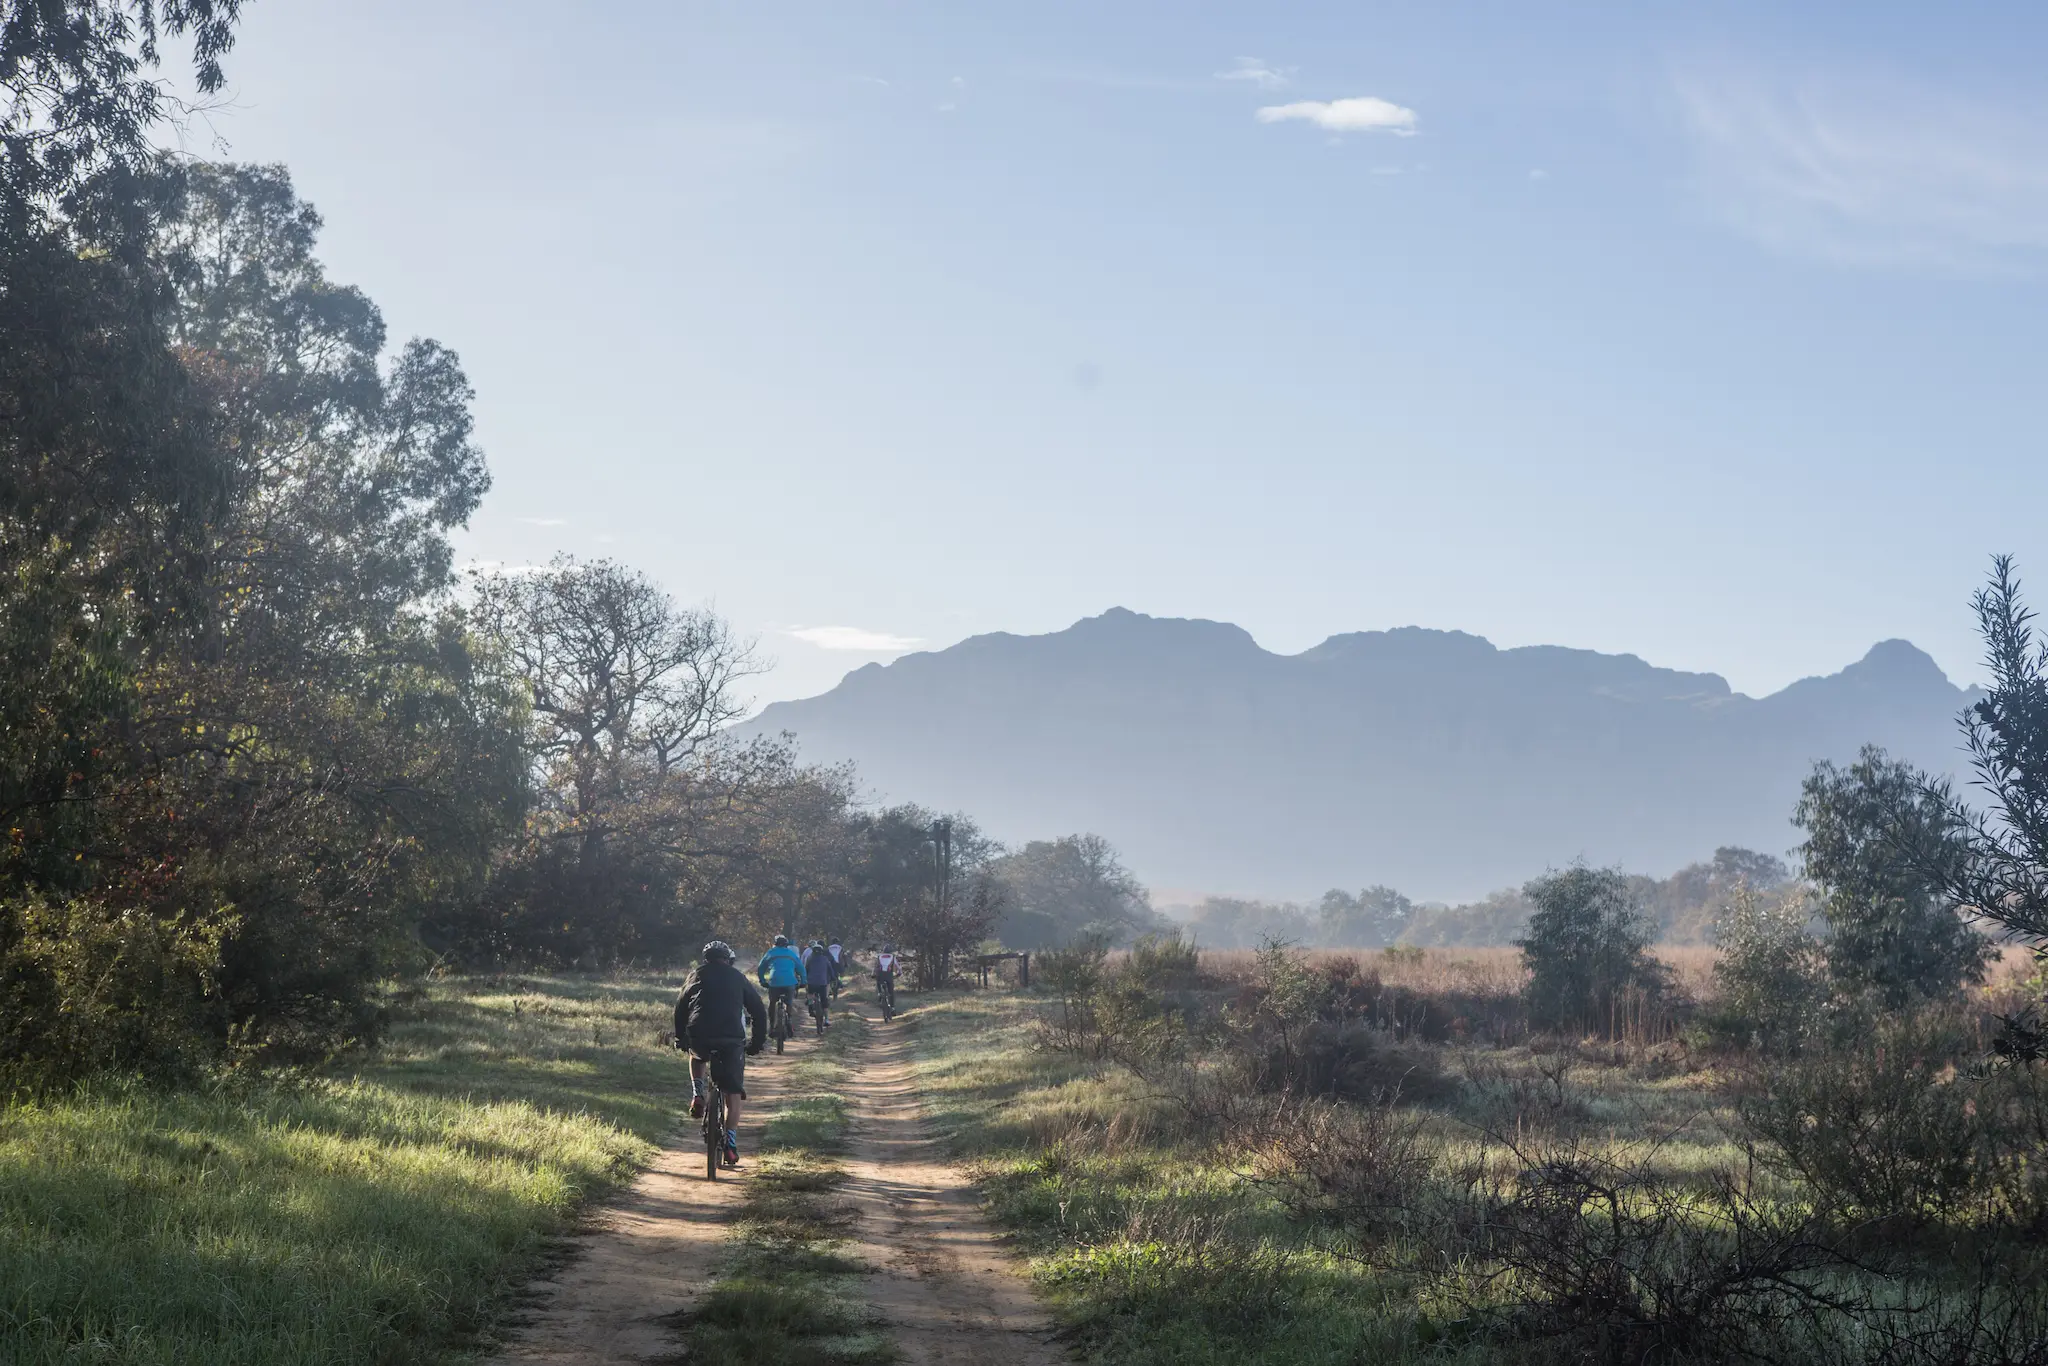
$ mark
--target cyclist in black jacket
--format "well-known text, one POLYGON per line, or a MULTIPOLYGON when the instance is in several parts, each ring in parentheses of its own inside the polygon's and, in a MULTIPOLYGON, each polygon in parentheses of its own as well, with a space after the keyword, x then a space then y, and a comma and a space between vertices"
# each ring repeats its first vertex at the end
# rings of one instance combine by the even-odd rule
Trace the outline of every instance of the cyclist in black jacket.
POLYGON ((733 963, 733 951, 722 941, 713 941, 704 947, 703 960, 687 978, 675 1009, 676 1047, 689 1049, 693 1096, 689 1113, 701 1117, 704 1101, 704 1078, 706 1067, 726 1098, 727 1124, 724 1153, 728 1164, 737 1165, 739 1158, 737 1132, 744 1089, 745 1056, 760 1053, 766 1040, 767 1013, 758 990, 733 963))

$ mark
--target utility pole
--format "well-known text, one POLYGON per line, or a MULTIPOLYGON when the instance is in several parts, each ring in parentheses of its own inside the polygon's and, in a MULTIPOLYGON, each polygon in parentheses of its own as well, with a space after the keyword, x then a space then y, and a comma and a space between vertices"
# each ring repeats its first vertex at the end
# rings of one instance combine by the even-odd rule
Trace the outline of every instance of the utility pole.
POLYGON ((942 909, 949 904, 950 880, 952 856, 952 824, 950 819, 941 818, 933 823, 931 835, 935 853, 935 871, 939 905, 942 909))

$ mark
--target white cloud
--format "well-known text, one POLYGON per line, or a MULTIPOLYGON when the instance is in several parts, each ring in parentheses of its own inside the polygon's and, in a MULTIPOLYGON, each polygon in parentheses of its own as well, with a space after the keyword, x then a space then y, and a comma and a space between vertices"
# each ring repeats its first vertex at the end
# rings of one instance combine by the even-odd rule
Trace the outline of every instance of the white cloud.
POLYGON ((1533 168, 1528 173, 1528 178, 1532 181, 1541 181, 1549 178, 1549 173, 1546 169, 1540 168, 1533 168))
POLYGON ((847 626, 789 627, 782 633, 825 650, 876 653, 898 653, 909 650, 921 643, 921 639, 847 626))
POLYGON ((1912 85, 1895 77, 1790 81, 1724 71, 1687 73, 1676 82, 1679 105, 1693 156, 1693 186, 1709 210, 1736 231, 1774 249, 1854 266, 2008 267, 2048 249, 2048 110, 2001 107, 1977 97, 1912 85))
POLYGON ((566 518, 519 517, 514 519, 525 524, 540 527, 558 527, 568 525, 566 518))
POLYGON ((1276 89, 1288 86, 1297 67, 1277 68, 1255 57, 1238 57, 1232 69, 1214 73, 1217 79, 1229 81, 1242 81, 1263 89, 1276 89))
POLYGON ((1259 108, 1255 117, 1261 122, 1305 121, 1332 132, 1389 131, 1403 137, 1415 134, 1419 116, 1415 111, 1377 97, 1360 96, 1327 101, 1303 101, 1259 108))

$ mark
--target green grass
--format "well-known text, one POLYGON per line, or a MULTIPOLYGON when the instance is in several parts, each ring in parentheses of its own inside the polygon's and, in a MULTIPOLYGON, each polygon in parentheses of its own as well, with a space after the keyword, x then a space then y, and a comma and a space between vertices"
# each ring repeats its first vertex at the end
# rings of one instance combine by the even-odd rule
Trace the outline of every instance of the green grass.
POLYGON ((866 1023, 849 1012, 840 1012, 821 1046, 799 1054, 783 1084, 783 1099, 762 1130, 755 1169, 731 1232, 725 1271, 703 1303, 679 1318, 690 1361, 698 1366, 777 1366, 790 1360, 824 1366, 886 1366, 898 1353, 861 1301, 860 1282, 869 1269, 841 1251, 854 1217, 853 1209, 833 1196, 845 1175, 834 1155, 844 1150, 850 1108, 842 1091, 849 1074, 845 1057, 865 1037, 866 1023))
POLYGON ((1131 1075, 1035 1049, 1030 1035, 1036 1000, 1024 993, 996 991, 926 996, 922 1008, 907 1018, 918 1054, 917 1073, 929 1112, 979 1182, 990 1214, 1030 1257, 1033 1277, 1084 1360, 1124 1366, 1338 1366, 1341 1362, 1486 1361, 1481 1347, 1457 1344, 1461 1325, 1421 1297, 1413 1281, 1329 1254, 1205 1145, 1181 1141, 1174 1106, 1131 1075))
POLYGON ((85 1363, 212 1366, 454 1362, 472 1357, 586 1203, 630 1177, 674 1123, 686 1083, 679 1059, 660 1044, 676 986, 652 975, 618 979, 477 979, 438 984, 404 1004, 384 1048, 320 1075, 174 1094, 109 1083, 66 1099, 0 1109, 0 1360, 25 1366, 85 1363))

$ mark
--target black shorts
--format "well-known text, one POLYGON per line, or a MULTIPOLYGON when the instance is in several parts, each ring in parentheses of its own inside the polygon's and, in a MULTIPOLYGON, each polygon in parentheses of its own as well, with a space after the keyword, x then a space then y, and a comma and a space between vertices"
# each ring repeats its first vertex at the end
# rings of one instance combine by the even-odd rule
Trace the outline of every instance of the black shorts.
POLYGON ((711 1078, 722 1092, 745 1099, 744 1079, 746 1052, 745 1041, 716 1041, 700 1045, 693 1041, 690 1045, 691 1055, 706 1060, 711 1078))
POLYGON ((768 988, 768 1003, 772 1009, 774 1002, 779 999, 788 1003, 793 1014, 796 987, 792 984, 787 986, 772 986, 768 988))

